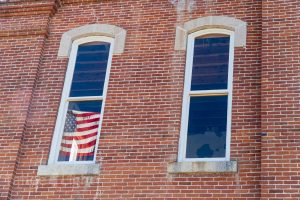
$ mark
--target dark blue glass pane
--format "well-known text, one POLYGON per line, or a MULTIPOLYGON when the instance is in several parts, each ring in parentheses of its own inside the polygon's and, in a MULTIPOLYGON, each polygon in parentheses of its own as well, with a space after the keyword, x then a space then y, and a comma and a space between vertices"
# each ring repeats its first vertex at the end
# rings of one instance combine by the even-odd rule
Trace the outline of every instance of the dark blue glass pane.
POLYGON ((59 154, 58 161, 92 161, 94 157, 96 141, 98 132, 100 118, 100 114, 102 103, 101 101, 84 101, 80 102, 70 102, 68 107, 62 140, 59 154))
POLYGON ((79 102, 69 102, 68 111, 73 110, 75 110, 85 112, 96 112, 100 113, 102 104, 102 101, 83 101, 79 102))
POLYGON ((228 75, 229 48, 230 37, 225 36, 221 37, 201 38, 196 38, 195 40, 192 75, 191 90, 202 90, 223 89, 227 89, 228 75))
POLYGON ((78 50, 73 78, 70 93, 70 97, 91 96, 101 96, 103 93, 104 82, 107 68, 107 64, 108 60, 110 45, 109 43, 99 42, 92 42, 90 43, 86 43, 78 46, 78 50))
POLYGON ((225 157, 226 143, 226 137, 227 115, 227 96, 208 96, 204 97, 190 97, 190 102, 189 117, 186 156, 188 158, 216 158, 225 157))

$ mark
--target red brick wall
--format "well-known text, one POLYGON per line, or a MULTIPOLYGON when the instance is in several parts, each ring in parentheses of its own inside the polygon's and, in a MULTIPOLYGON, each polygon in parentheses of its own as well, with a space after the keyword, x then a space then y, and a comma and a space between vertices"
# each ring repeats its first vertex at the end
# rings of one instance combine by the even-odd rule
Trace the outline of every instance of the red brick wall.
MULTIPOLYGON (((15 4, 5 4, 0 6, 0 50, 1 54, 0 59, 0 80, 1 84, 0 95, 0 147, 1 151, 0 156, 0 198, 5 199, 10 198, 14 179, 22 150, 21 146, 25 131, 27 127, 27 119, 30 119, 30 103, 33 96, 34 87, 36 82, 38 70, 40 65, 43 52, 43 48, 47 33, 47 27, 49 15, 53 10, 53 5, 45 2, 32 5, 28 2, 21 5, 15 4)), ((26 162, 30 163, 31 159, 26 162)))
POLYGON ((1 44, 0 47, 1 54, 0 63, 1 67, 0 76, 1 88, 0 93, 1 97, 0 110, 0 125, 1 129, 0 138, 0 146, 1 150, 0 157, 0 197, 5 197, 8 193, 8 189, 14 173, 16 163, 18 159, 18 155, 21 143, 22 134, 25 128, 26 117, 28 113, 29 103, 32 93, 33 85, 35 80, 41 52, 41 45, 43 41, 43 37, 25 37, 21 38, 10 38, 0 39, 1 44))
MULTIPOLYGON (((10 191, 12 199, 181 199, 260 199, 261 145, 260 137, 261 127, 261 33, 262 17, 261 2, 256 0, 204 0, 186 1, 186 6, 176 7, 176 1, 167 0, 79 1, 66 0, 56 4, 48 0, 25 4, 33 4, 33 11, 7 12, 0 20, 0 26, 8 28, 0 31, 0 50, 6 53, 0 56, 1 72, 1 100, 0 111, 5 114, 0 120, 0 147, 7 153, 1 154, 0 174, 8 176, 0 186, 1 198, 6 199, 10 191), (239 169, 238 173, 226 174, 167 174, 167 163, 176 161, 178 147, 185 61, 185 51, 174 51, 175 35, 175 27, 189 20, 210 15, 230 16, 248 22, 247 48, 235 48, 231 158, 238 160, 239 169), (57 58, 58 47, 63 33, 73 28, 92 23, 101 23, 117 25, 127 30, 126 46, 123 54, 113 56, 111 72, 97 160, 101 165, 101 173, 97 176, 72 176, 40 177, 36 175, 38 166, 47 162, 68 59, 57 58), (26 29, 27 36, 17 37, 14 29, 26 29), (46 4, 34 12, 36 5, 42 3, 46 4), (43 31, 49 33, 44 45, 43 31), (10 153, 6 146, 11 146, 17 144, 10 153), (13 105, 10 100, 15 96, 18 98, 13 105), (53 15, 56 5, 58 6, 57 12, 53 15), (14 119, 10 124, 8 116, 14 119), (24 13, 17 16, 12 13, 24 13), (33 35, 34 31, 42 33, 33 35), (18 152, 20 141, 22 145, 18 152), (18 90, 14 89, 18 85, 18 90)), ((3 9, 10 10, 11 4, 6 4, 3 9)), ((15 2, 15 6, 26 5, 15 2)), ((265 195, 270 192, 263 189, 265 195)))
POLYGON ((262 129, 265 133, 262 139, 262 199, 287 199, 291 200, 300 199, 300 155, 299 151, 300 143, 300 55, 300 2, 297 0, 280 0, 278 1, 264 1, 263 3, 262 54, 262 129))

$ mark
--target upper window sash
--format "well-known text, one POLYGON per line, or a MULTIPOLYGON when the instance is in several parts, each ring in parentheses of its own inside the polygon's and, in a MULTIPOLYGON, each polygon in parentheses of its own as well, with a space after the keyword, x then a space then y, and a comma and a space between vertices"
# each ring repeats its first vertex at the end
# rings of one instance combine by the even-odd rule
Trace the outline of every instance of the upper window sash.
MULTIPOLYGON (((66 99, 70 99, 74 98, 74 99, 78 98, 78 99, 82 97, 71 97, 69 96, 71 88, 72 81, 74 74, 76 61, 78 50, 79 45, 86 43, 91 42, 97 41, 110 43, 110 47, 108 60, 107 65, 105 80, 103 88, 103 95, 98 96, 94 96, 92 97, 99 98, 103 98, 103 97, 105 93, 106 95, 105 90, 107 87, 109 74, 112 57, 114 44, 114 39, 109 37, 101 36, 89 36, 91 37, 82 38, 74 41, 72 45, 68 67, 66 74, 65 85, 63 90, 63 94, 62 98, 66 99)), ((85 96, 81 98, 85 98, 88 96, 85 96)))
MULTIPOLYGON (((234 32, 229 30, 223 29, 219 29, 213 28, 215 29, 208 29, 195 32, 188 35, 187 53, 186 60, 186 67, 185 82, 185 86, 184 90, 187 91, 191 91, 192 75, 194 52, 195 38, 206 35, 213 34, 221 34, 228 35, 230 38, 229 54, 228 69, 228 76, 227 89, 228 93, 230 93, 232 89, 233 60, 234 44, 234 32)), ((223 89, 217 89, 214 91, 218 91, 223 91, 223 89)), ((204 91, 202 90, 197 90, 200 91, 204 91)), ((195 92, 197 91, 192 91, 195 92)))
POLYGON ((213 28, 209 29, 202 30, 189 34, 188 37, 187 49, 186 60, 185 77, 182 110, 182 114, 180 134, 179 147, 178 160, 179 162, 188 161, 192 162, 195 161, 230 161, 230 149, 231 127, 231 122, 232 100, 232 92, 233 70, 234 48, 234 32, 229 30, 223 29, 213 28), (228 96, 227 111, 227 116, 226 139, 226 150, 224 158, 186 158, 188 127, 189 118, 190 100, 191 96, 224 96, 228 96), (200 90, 191 91, 192 72, 193 66, 194 50, 195 38, 209 34, 224 34, 230 36, 229 53, 228 68, 228 72, 227 89, 200 90))
POLYGON ((62 90, 62 95, 56 122, 53 139, 52 142, 51 149, 49 157, 48 164, 80 164, 95 163, 96 154, 99 142, 99 140, 103 118, 104 109, 105 105, 105 99, 107 91, 108 84, 111 65, 114 46, 114 39, 109 37, 103 36, 91 36, 76 40, 73 42, 70 54, 69 62, 67 68, 63 91, 62 90), (63 134, 67 111, 69 102, 84 101, 88 101, 90 100, 101 100, 102 102, 100 115, 100 119, 97 137, 96 141, 95 150, 93 161, 58 161, 58 156, 63 134), (104 83, 103 88, 103 92, 101 96, 91 96, 69 97, 70 93, 72 81, 74 73, 76 61, 78 50, 79 45, 90 42, 96 42, 94 41, 105 42, 110 43, 110 47, 109 52, 104 83))

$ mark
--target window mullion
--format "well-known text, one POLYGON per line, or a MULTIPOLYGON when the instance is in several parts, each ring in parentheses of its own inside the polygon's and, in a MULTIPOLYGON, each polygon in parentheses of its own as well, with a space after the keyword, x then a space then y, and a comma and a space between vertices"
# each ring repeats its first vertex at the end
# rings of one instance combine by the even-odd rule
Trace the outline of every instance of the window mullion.
POLYGON ((189 92, 189 96, 225 96, 229 94, 227 93, 229 93, 227 89, 222 89, 218 90, 203 90, 191 91, 189 92))
POLYGON ((69 102, 72 101, 83 101, 98 100, 103 100, 103 96, 86 96, 82 97, 69 97, 65 100, 69 102))

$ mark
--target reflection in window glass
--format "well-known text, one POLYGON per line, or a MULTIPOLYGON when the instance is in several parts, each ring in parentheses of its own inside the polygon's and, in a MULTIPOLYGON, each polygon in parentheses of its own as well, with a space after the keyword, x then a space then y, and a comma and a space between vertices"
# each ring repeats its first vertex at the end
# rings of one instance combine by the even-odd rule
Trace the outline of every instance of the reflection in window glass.
POLYGON ((202 97, 191 97, 190 101, 190 105, 188 127, 187 147, 186 154, 186 158, 208 158, 225 157, 226 143, 226 134, 227 112, 227 96, 206 96, 202 97))
POLYGON ((214 37, 204 38, 200 37, 195 39, 194 48, 193 67, 191 87, 191 90, 202 90, 223 89, 227 89, 229 51, 229 46, 230 36, 223 36, 221 37, 214 37))

